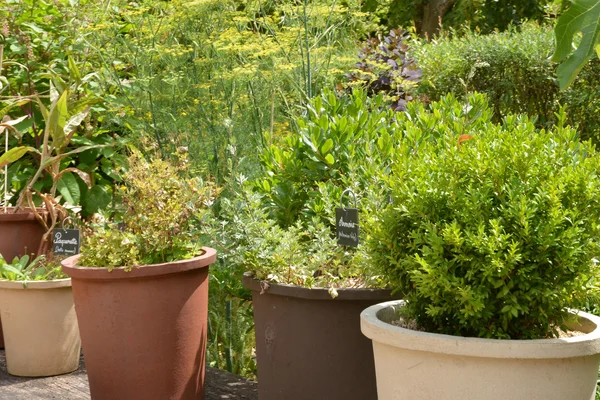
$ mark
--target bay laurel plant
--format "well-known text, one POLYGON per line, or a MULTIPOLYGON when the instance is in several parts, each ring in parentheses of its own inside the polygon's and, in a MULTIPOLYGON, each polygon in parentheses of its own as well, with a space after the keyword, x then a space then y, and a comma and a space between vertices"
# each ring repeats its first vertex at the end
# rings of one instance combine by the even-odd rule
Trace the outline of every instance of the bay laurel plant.
MULTIPOLYGON (((448 131, 465 130, 472 132, 483 130, 490 123, 491 113, 481 95, 471 96, 471 107, 467 108, 453 97, 449 96, 427 107, 422 104, 409 103, 406 112, 393 112, 382 95, 369 99, 364 91, 355 90, 351 95, 337 94, 326 91, 311 102, 304 117, 297 119, 298 129, 279 142, 273 143, 262 155, 264 176, 250 183, 252 190, 237 200, 243 206, 233 207, 243 211, 226 219, 254 220, 263 213, 265 222, 255 224, 257 239, 248 239, 248 234, 238 235, 245 241, 254 241, 245 250, 240 262, 259 279, 302 286, 339 287, 377 287, 382 285, 381 277, 367 260, 364 246, 350 248, 337 246, 335 226, 335 208, 340 207, 341 193, 349 187, 356 195, 360 218, 362 241, 368 237, 373 215, 387 204, 389 194, 387 180, 393 169, 394 160, 407 156, 421 143, 434 140, 448 131)), ((235 228, 238 224, 227 224, 226 230, 235 228)), ((353 207, 352 201, 346 201, 344 207, 353 207)))
POLYGON ((393 202, 381 214, 369 243, 372 258, 390 286, 403 293, 407 302, 404 312, 426 331, 453 335, 509 339, 531 339, 555 336, 569 318, 569 308, 579 307, 589 294, 597 271, 594 259, 600 255, 600 157, 591 143, 579 141, 576 130, 565 125, 566 114, 558 113, 558 125, 548 130, 537 130, 529 117, 509 115, 499 124, 489 125, 477 134, 465 134, 460 130, 448 131, 435 142, 422 142, 409 158, 396 156, 391 183, 393 202))
POLYGON ((113 223, 96 229, 87 239, 82 248, 79 264, 91 267, 107 267, 109 271, 116 267, 124 267, 128 271, 137 266, 162 263, 191 258, 203 254, 195 227, 195 217, 206 213, 218 191, 212 182, 202 180, 198 178, 185 178, 185 162, 178 165, 159 159, 148 161, 138 153, 133 153, 129 159, 129 168, 124 177, 124 184, 118 192, 124 208, 118 225, 113 223))

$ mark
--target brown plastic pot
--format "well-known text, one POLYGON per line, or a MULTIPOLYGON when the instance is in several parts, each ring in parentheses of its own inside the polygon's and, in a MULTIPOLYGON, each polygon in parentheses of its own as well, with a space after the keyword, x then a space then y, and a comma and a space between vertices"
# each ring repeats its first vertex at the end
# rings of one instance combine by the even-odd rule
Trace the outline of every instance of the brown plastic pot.
POLYGON ((309 399, 328 400, 377 400, 377 392, 372 345, 360 332, 360 314, 368 306, 393 299, 389 290, 377 289, 338 289, 338 297, 332 299, 327 289, 317 288, 310 289, 294 286, 272 284, 261 294, 264 288, 258 280, 246 274, 243 279, 244 286, 252 290, 255 324, 259 399, 264 400, 305 400, 309 399))
MULTIPOLYGON (((40 244, 45 231, 44 227, 36 220, 34 212, 30 209, 19 210, 15 212, 14 208, 8 208, 8 212, 4 213, 0 211, 0 253, 6 261, 11 261, 16 257, 20 257, 26 254, 37 253, 40 247, 40 244)), ((1 319, 0 322, 0 348, 4 348, 4 340, 1 319)))
POLYGON ((71 277, 75 307, 77 315, 92 399, 97 400, 125 399, 130 400, 204 400, 204 384, 208 305, 208 266, 216 261, 216 250, 203 247, 204 254, 192 259, 138 267, 129 272, 117 268, 110 272, 105 268, 93 268, 76 265, 80 255, 68 258, 62 262, 63 271, 71 277))

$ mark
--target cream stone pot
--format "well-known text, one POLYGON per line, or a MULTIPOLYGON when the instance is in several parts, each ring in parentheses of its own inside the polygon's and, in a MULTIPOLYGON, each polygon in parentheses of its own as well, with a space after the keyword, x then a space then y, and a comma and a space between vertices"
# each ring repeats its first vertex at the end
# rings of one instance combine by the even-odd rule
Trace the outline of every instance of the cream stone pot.
POLYGON ((520 340, 506 340, 471 338, 421 332, 402 328, 386 323, 396 317, 398 308, 404 305, 404 301, 393 301, 370 306, 361 313, 361 330, 373 343, 378 395, 378 400, 594 400, 600 360, 600 318, 580 311, 578 325, 569 328, 583 331, 585 335, 562 339, 520 340))
POLYGON ((71 287, 71 278, 46 281, 28 281, 26 289, 22 281, 12 281, 0 280, 0 311, 5 343, 7 367, 9 373, 13 375, 33 377, 58 375, 72 372, 78 368, 80 355, 80 338, 71 287))

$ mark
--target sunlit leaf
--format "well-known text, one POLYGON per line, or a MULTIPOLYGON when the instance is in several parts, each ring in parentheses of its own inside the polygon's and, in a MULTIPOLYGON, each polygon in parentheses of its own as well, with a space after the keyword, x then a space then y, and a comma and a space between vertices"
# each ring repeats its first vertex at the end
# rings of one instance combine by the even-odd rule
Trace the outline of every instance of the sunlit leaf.
POLYGON ((23 157, 23 156, 29 152, 37 152, 37 149, 27 146, 21 146, 12 149, 0 156, 0 167, 3 167, 16 161, 23 157))
POLYGON ((566 88, 573 81, 580 70, 594 53, 596 45, 600 37, 600 0, 572 0, 570 7, 560 16, 555 27, 556 42, 557 44, 555 52, 551 59, 556 62, 561 62, 557 70, 558 81, 562 89, 566 88), (574 36, 581 31, 582 36, 581 41, 575 51, 573 51, 573 44, 574 36))

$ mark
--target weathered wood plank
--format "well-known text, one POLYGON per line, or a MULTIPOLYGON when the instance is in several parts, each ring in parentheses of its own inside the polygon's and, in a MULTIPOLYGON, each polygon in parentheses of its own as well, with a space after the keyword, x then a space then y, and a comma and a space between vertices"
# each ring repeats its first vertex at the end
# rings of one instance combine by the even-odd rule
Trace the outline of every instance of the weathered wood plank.
MULTIPOLYGON (((4 350, 0 350, 0 400, 90 400, 89 387, 84 363, 82 358, 79 369, 71 374, 44 378, 24 378, 11 376, 7 373, 5 355, 4 350)), ((207 368, 206 381, 206 400, 221 400, 225 399, 246 400, 258 400, 257 387, 256 383, 224 371, 207 368)))

